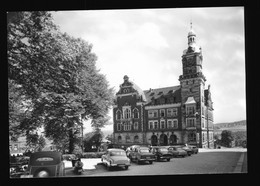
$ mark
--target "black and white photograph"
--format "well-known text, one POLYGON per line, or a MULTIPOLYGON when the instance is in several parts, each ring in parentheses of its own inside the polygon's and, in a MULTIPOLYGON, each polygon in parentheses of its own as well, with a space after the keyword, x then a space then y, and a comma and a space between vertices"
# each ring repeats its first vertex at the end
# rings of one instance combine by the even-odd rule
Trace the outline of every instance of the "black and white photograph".
POLYGON ((14 179, 70 177, 103 177, 171 175, 234 174, 248 174, 247 159, 247 119, 245 33, 245 8, 241 6, 222 7, 145 8, 131 9, 20 11, 7 11, 7 41, 9 132, 9 158, 10 178, 14 179))

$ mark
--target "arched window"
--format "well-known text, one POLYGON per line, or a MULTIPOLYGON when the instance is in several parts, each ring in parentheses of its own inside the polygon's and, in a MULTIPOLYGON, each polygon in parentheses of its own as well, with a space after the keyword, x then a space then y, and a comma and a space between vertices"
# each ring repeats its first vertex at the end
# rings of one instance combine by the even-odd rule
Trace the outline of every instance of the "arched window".
POLYGON ((135 119, 139 118, 139 112, 137 108, 136 108, 133 110, 134 118, 137 118, 135 119))
POLYGON ((126 108, 124 111, 124 119, 132 118, 131 117, 131 112, 129 108, 126 108))
POLYGON ((151 145, 153 146, 158 144, 158 139, 156 135, 152 135, 151 138, 151 145))
POLYGON ((118 143, 121 143, 122 141, 122 137, 120 136, 118 136, 118 143))
POLYGON ((177 136, 173 134, 170 136, 170 144, 172 145, 177 143, 177 136))
POLYGON ((121 118, 121 111, 119 110, 117 110, 116 115, 116 120, 120 120, 121 118))
POLYGON ((127 135, 126 138, 126 143, 129 143, 130 141, 130 136, 127 135))
POLYGON ((134 141, 135 143, 139 143, 139 138, 137 134, 135 137, 134 135, 134 141))

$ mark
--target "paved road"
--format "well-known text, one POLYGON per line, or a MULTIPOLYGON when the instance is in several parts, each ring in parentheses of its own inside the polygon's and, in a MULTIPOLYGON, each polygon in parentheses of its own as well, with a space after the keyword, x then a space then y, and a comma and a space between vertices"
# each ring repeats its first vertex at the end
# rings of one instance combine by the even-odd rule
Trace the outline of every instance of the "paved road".
MULTIPOLYGON (((108 172, 105 167, 101 164, 97 164, 95 169, 90 170, 86 170, 82 176, 129 176, 134 175, 132 176, 147 175, 165 175, 188 174, 206 174, 233 173, 237 168, 238 162, 242 159, 246 159, 247 152, 240 151, 227 151, 224 150, 220 151, 204 151, 192 156, 184 158, 174 158, 169 162, 155 162, 152 164, 145 164, 139 165, 135 163, 131 163, 131 165, 128 170, 124 170, 120 168, 116 168, 108 172), (244 153, 242 157, 242 153, 244 153)), ((73 176, 71 169, 67 169, 66 174, 68 176, 73 176)), ((241 168, 243 172, 247 172, 247 169, 245 163, 241 168)))

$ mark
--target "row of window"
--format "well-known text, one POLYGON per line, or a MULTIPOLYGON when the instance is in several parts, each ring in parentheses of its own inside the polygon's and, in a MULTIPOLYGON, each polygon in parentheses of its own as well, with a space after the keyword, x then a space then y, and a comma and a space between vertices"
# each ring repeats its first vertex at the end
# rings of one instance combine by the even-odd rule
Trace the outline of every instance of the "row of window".
POLYGON ((119 110, 116 111, 116 120, 124 119, 128 119, 134 117, 132 118, 138 119, 139 117, 139 110, 136 108, 135 107, 131 113, 130 105, 129 107, 125 108, 123 108, 123 113, 119 110))
MULTIPOLYGON (((166 109, 167 111, 167 116, 170 117, 176 117, 178 113, 177 110, 177 108, 169 108, 171 109, 166 109)), ((148 113, 148 118, 158 118, 158 110, 149 110, 148 113)), ((159 112, 160 116, 159 114, 160 117, 164 117, 166 116, 165 111, 165 109, 160 109, 159 112)))
MULTIPOLYGON (((126 143, 130 143, 131 141, 130 135, 129 137, 128 134, 125 138, 126 143)), ((139 142, 139 138, 136 134, 136 136, 134 136, 134 143, 138 143, 139 142)), ((122 137, 120 136, 119 135, 117 139, 118 143, 122 143, 122 137)))
MULTIPOLYGON (((149 110, 148 113, 148 118, 152 118, 165 117, 167 114, 167 117, 175 117, 178 115, 178 111, 177 108, 168 108, 170 109, 166 109, 166 113, 165 114, 165 109, 155 110, 149 110)), ((131 113, 131 108, 123 108, 123 113, 119 110, 116 111, 116 120, 133 118, 138 119, 139 117, 139 110, 136 108, 135 107, 131 113)), ((196 111, 195 105, 191 105, 193 106, 188 106, 186 107, 186 111, 187 115, 193 115, 197 112, 196 111)), ((210 111, 208 114, 209 119, 213 119, 212 114, 210 111)), ((202 115, 204 115, 204 109, 202 106, 202 115)))
POLYGON ((152 99, 151 104, 153 105, 157 104, 155 105, 162 104, 166 104, 167 103, 168 104, 177 102, 176 101, 176 97, 170 97, 168 98, 162 98, 156 99, 152 99))
POLYGON ((167 120, 167 127, 165 121, 166 120, 161 120, 160 122, 160 126, 157 120, 151 121, 149 121, 148 129, 149 128, 151 130, 164 129, 168 128, 166 129, 171 129, 178 128, 178 120, 176 119, 170 119, 172 120, 167 120))
MULTIPOLYGON (((128 131, 132 130, 132 122, 125 122, 121 123, 117 123, 117 131, 122 131, 120 130, 128 131)), ((134 130, 138 130, 139 123, 138 122, 134 122, 133 128, 134 130)))
MULTIPOLYGON (((193 133, 189 133, 188 136, 188 142, 196 142, 197 138, 197 136, 195 132, 191 132, 193 133)), ((177 142, 176 137, 175 135, 171 135, 170 137, 170 141, 177 142), (172 139, 172 137, 175 137, 175 139, 172 139)), ((125 139, 126 143, 130 143, 131 141, 131 140, 130 136, 126 135, 128 136, 125 136, 125 139)), ((139 141, 139 138, 137 134, 136 136, 134 136, 133 142, 136 143, 140 142, 139 141)), ((119 136, 118 135, 117 140, 120 143, 122 143, 122 138, 123 137, 119 136)), ((212 133, 212 137, 213 139, 213 135, 212 133)), ((204 138, 203 136, 203 140, 204 142, 204 138)), ((211 139, 211 134, 210 137, 211 139)))

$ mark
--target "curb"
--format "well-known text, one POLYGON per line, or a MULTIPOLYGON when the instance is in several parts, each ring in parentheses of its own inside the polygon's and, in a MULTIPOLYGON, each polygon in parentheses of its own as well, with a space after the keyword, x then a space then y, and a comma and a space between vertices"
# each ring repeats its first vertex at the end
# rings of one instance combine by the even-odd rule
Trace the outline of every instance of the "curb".
POLYGON ((244 154, 245 154, 243 151, 240 157, 234 170, 233 173, 241 173, 242 171, 242 167, 244 159, 244 154))

